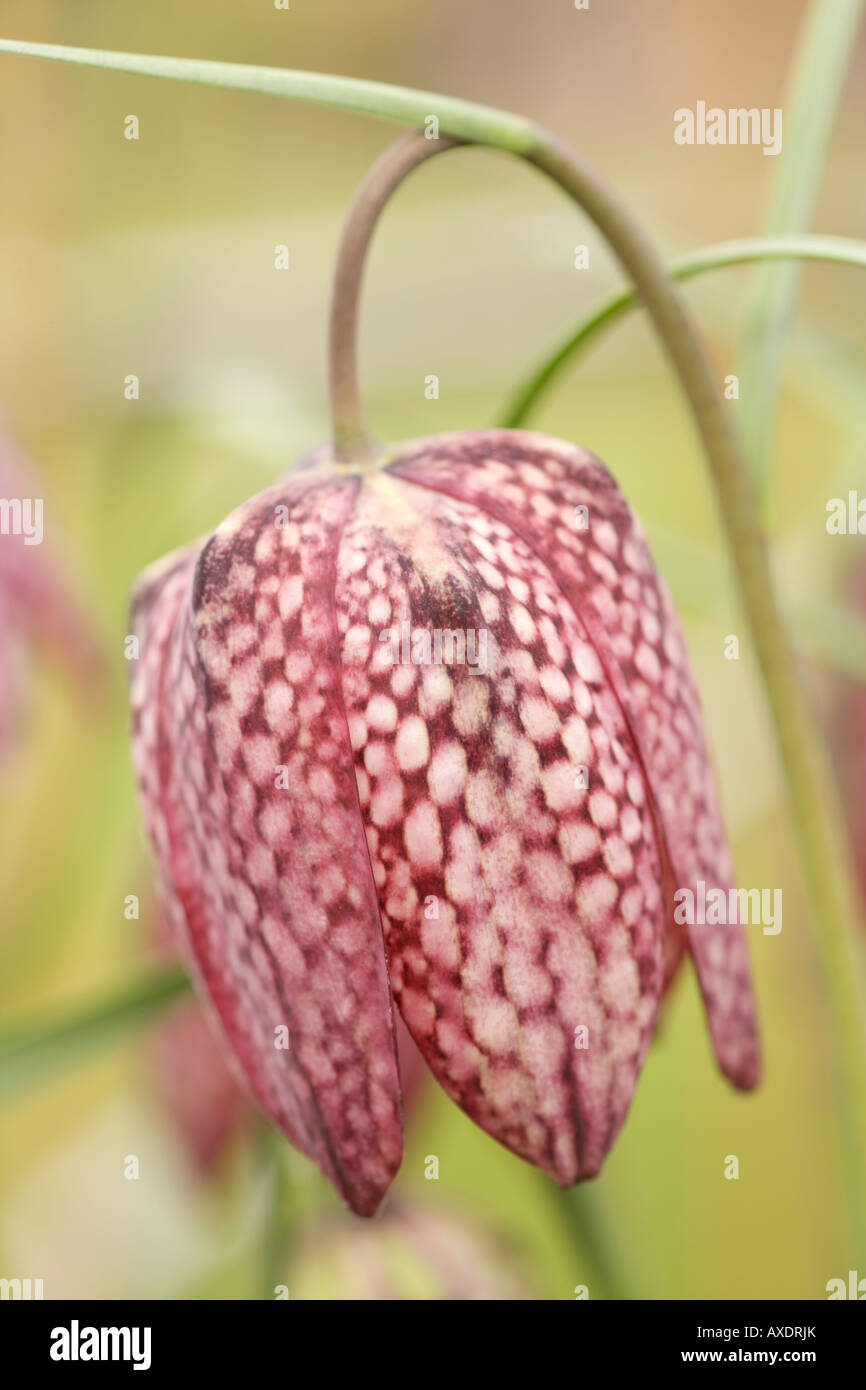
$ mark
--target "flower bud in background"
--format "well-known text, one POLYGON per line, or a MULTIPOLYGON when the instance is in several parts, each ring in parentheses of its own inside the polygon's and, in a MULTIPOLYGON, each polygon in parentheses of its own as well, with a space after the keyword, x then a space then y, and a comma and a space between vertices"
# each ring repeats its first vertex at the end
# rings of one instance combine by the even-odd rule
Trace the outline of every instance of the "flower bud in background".
MULTIPOLYGON (((151 1031, 148 1040, 149 1056, 156 1091, 194 1171, 203 1176, 209 1175, 244 1123, 253 1117, 248 1095, 231 1068, 229 1057, 217 1033, 194 998, 184 998, 175 1003, 151 1031)), ((158 956, 166 964, 177 958, 177 949, 165 918, 158 910, 154 915, 154 942, 158 956)))
POLYGON ((400 1204, 390 1207, 377 1222, 367 1224, 320 1220, 299 1237, 286 1274, 292 1300, 410 1301, 414 1300, 503 1301, 531 1300, 538 1296, 526 1276, 526 1264, 506 1242, 477 1222, 440 1206, 433 1211, 419 1205, 400 1204))

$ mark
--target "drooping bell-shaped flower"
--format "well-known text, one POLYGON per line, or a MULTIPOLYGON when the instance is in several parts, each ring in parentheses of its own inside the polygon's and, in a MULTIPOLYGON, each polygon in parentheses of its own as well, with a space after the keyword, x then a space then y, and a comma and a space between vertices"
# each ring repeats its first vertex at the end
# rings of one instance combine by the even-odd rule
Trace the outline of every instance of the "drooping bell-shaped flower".
POLYGON ((757 1043, 745 943, 739 926, 674 925, 674 891, 730 887, 731 871, 695 690, 676 615, 625 497, 600 461, 570 444, 524 431, 482 431, 414 440, 358 470, 317 459, 237 509, 209 538, 144 573, 134 597, 133 622, 141 644, 132 690, 135 768, 170 910, 202 993, 259 1102, 290 1140, 316 1161, 358 1213, 374 1212, 400 1163, 402 1123, 392 1000, 441 1086, 489 1134, 566 1185, 597 1173, 625 1118, 666 987, 685 947, 695 962, 718 1064, 735 1085, 748 1089, 758 1079, 757 1043))

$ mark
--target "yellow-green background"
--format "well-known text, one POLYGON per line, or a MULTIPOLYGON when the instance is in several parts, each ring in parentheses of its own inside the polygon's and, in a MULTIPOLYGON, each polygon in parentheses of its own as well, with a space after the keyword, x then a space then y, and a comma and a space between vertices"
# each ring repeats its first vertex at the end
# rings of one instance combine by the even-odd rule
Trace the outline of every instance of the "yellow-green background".
MULTIPOLYGON (((71 1010, 129 980, 141 965, 144 924, 124 920, 123 897, 150 894, 126 749, 124 636, 128 587, 144 564, 214 525, 326 435, 323 353, 331 264, 343 212, 358 178, 394 132, 384 123, 263 98, 0 56, 0 405, 45 482, 47 543, 61 531, 111 658, 110 692, 101 707, 84 708, 51 662, 36 663, 14 761, 0 790, 0 1002, 4 1023, 71 1010), (274 270, 275 244, 288 243, 292 269, 274 270), (141 400, 123 399, 126 374, 140 375, 141 400), (141 140, 123 139, 124 116, 139 116, 141 140)), ((602 455, 657 540, 656 557, 679 599, 701 689, 741 884, 784 890, 782 935, 750 934, 766 1055, 766 1081, 753 1097, 734 1095, 715 1070, 690 968, 673 996, 620 1140, 588 1196, 632 1292, 647 1298, 816 1298, 849 1267, 831 1076, 833 1040, 755 663, 723 568, 713 498, 682 401, 646 323, 633 318, 561 383, 535 422, 602 455), (741 635, 740 661, 724 660, 724 637, 741 635), (739 1181, 722 1176, 728 1154, 740 1157, 739 1181), (677 537, 696 547, 685 567, 677 537)), ((615 183, 669 253, 760 230, 775 162, 756 148, 683 148, 673 144, 673 110, 696 103, 778 107, 803 8, 792 0, 732 0, 723 6, 629 0, 576 12, 568 0, 294 1, 288 14, 263 1, 5 0, 3 36, 343 72, 458 94, 527 112, 579 148, 615 183)), ((367 409, 381 436, 392 438, 492 423, 512 384, 617 278, 596 233, 545 183, 507 158, 466 151, 425 167, 393 201, 374 247, 363 312, 362 367, 367 409), (590 270, 573 269, 573 247, 590 245, 590 270), (439 375, 440 400, 424 399, 424 378, 439 375)), ((0 1275, 43 1277, 47 1296, 257 1296, 267 1193, 258 1148, 248 1139, 209 1188, 194 1183, 152 1092, 145 1050, 136 1039, 17 1098, 0 1112, 0 1275), (140 1155, 140 1181, 123 1179, 125 1154, 140 1155)), ((862 540, 825 535, 825 501, 863 484, 866 279, 855 269, 809 268, 789 353, 775 462, 775 539, 780 579, 789 598, 832 593, 862 551, 862 540)), ((566 1298, 587 1273, 542 1177, 484 1137, 431 1084, 413 1116, 396 1194, 463 1211, 513 1235, 522 1272, 540 1297, 566 1298), (440 1181, 424 1181, 424 1155, 439 1156, 440 1181)), ((820 230, 862 236, 865 216, 866 47, 859 46, 815 222, 820 230)), ((722 377, 735 369, 750 270, 726 270, 687 288, 722 377)), ((303 1160, 290 1163, 298 1219, 337 1205, 303 1160)), ((326 1277, 310 1290, 340 1295, 326 1277)))

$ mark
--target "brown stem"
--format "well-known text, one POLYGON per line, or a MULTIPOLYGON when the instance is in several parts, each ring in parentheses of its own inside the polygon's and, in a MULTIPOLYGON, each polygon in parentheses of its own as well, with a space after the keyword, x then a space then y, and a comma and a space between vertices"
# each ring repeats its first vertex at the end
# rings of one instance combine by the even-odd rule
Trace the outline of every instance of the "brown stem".
POLYGON ((334 459, 344 463, 364 462, 380 451, 365 422, 358 387, 356 341, 359 298, 367 250, 380 214, 395 190, 413 169, 431 157, 465 142, 447 138, 428 139, 420 132, 412 131, 394 142, 370 168, 356 191, 345 220, 338 250, 331 303, 328 353, 329 385, 334 459))

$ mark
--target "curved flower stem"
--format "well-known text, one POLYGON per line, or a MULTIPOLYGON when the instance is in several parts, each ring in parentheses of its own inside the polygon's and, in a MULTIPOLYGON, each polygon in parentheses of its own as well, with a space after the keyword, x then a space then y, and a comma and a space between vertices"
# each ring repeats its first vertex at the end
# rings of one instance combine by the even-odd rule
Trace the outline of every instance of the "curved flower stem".
POLYGON ((486 145, 522 157, 546 174, 583 208, 604 235, 644 301, 689 402, 710 465, 742 599, 777 734, 821 960, 833 1009, 837 1040, 833 1080, 837 1090, 857 1258, 866 1258, 863 1176, 866 1171, 866 1026, 864 1022, 862 961, 853 929, 858 913, 844 835, 819 734, 778 607, 766 548, 758 524, 752 482, 726 407, 699 338, 658 255, 614 192, 562 143, 520 116, 445 96, 332 75, 0 40, 0 51, 256 92, 388 117, 421 128, 433 114, 444 137, 486 145))
POLYGON ((456 147, 462 142, 446 139, 428 139, 421 133, 413 131, 396 140, 370 168, 356 191, 345 220, 337 255, 330 311, 328 356, 330 402, 335 459, 346 464, 368 460, 379 451, 365 424, 358 385, 356 348, 359 295, 368 246, 380 214, 393 193, 412 170, 432 156, 456 147))
MULTIPOLYGON (((687 280, 711 270, 748 263, 796 260, 808 260, 866 268, 866 242, 850 238, 803 234, 797 235, 738 239, 711 245, 677 258, 667 264, 667 272, 674 280, 687 280)), ((520 428, 563 367, 574 362, 584 348, 641 302, 635 288, 627 287, 604 300, 513 392, 499 422, 505 428, 520 428)))

